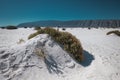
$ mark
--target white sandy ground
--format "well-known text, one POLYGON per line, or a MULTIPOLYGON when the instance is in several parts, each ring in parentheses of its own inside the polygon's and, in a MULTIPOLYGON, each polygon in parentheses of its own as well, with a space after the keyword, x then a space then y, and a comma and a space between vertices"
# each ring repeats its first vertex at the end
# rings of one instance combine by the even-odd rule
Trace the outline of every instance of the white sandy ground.
POLYGON ((35 32, 36 31, 32 28, 26 28, 28 29, 22 28, 17 28, 19 29, 12 30, 0 29, 0 48, 13 46, 14 45, 18 42, 19 42, 19 39, 22 39, 26 41, 27 39, 30 34, 35 32))
POLYGON ((0 71, 0 80, 120 80, 120 37, 117 36, 113 34, 111 35, 106 35, 107 32, 113 30, 120 30, 120 29, 102 29, 104 28, 96 29, 90 29, 90 30, 86 28, 82 29, 83 28, 68 28, 65 30, 76 36, 81 42, 84 49, 84 54, 86 54, 86 60, 89 62, 84 62, 80 64, 75 62, 63 49, 48 36, 46 35, 41 35, 34 38, 29 41, 27 41, 27 39, 28 35, 34 32, 36 32, 32 29, 24 29, 20 28, 22 29, 12 30, 6 30, 0 29, 0 63, 4 61, 4 66, 3 63, 0 71), (39 48, 43 50, 44 51, 46 56, 44 60, 44 58, 40 58, 36 55, 33 53, 35 49, 35 48, 39 48), (25 40, 26 42, 27 43, 17 44, 17 43, 21 38, 25 40), (4 60, 2 57, 9 52, 9 56, 4 56, 5 58, 4 60), (40 44, 42 43, 46 43, 44 45, 40 44), (16 65, 18 66, 16 68, 15 64, 16 65), (5 52, 2 51, 6 50, 5 51, 5 52))

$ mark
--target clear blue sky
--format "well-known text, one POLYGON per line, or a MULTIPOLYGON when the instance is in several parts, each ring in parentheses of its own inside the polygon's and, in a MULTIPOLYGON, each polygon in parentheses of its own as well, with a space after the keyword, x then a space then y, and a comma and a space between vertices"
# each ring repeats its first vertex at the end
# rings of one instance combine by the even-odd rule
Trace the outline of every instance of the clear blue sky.
POLYGON ((42 20, 75 20, 92 19, 120 19, 120 0, 0 0, 0 26, 9 25, 16 25, 23 22, 28 22, 42 20))

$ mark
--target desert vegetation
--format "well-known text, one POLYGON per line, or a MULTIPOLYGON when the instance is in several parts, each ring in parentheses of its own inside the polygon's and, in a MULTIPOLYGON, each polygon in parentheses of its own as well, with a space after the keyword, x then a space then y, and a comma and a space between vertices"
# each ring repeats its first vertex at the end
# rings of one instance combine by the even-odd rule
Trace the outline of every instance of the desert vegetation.
POLYGON ((33 30, 38 30, 42 28, 37 26, 33 28, 35 29, 33 30))
POLYGON ((114 34, 118 36, 120 36, 120 31, 119 30, 115 30, 113 31, 109 31, 107 34, 107 35, 114 34))
POLYGON ((49 27, 46 28, 37 30, 37 32, 29 35, 28 39, 30 39, 38 35, 39 34, 48 34, 57 42, 62 45, 64 50, 66 50, 69 54, 70 52, 71 57, 72 55, 74 59, 80 62, 81 61, 82 61, 84 57, 83 56, 83 49, 79 40, 74 36, 70 33, 66 32, 61 32, 55 29, 51 28, 47 28, 49 27))
POLYGON ((67 29, 63 28, 61 29, 65 31, 67 29))
POLYGON ((7 26, 6 29, 17 29, 17 27, 15 26, 7 26))

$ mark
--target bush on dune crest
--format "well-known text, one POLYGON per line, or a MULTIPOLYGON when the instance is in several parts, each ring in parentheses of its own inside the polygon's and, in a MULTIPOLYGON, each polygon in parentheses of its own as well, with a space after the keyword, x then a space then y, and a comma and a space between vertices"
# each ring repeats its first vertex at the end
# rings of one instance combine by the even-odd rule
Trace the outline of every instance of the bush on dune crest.
POLYGON ((109 35, 113 33, 117 35, 118 36, 120 36, 120 31, 116 30, 112 31, 110 31, 106 34, 109 35))
POLYGON ((43 28, 45 29, 40 29, 35 33, 32 34, 27 38, 30 39, 36 36, 36 35, 46 33, 44 34, 49 34, 54 40, 62 45, 64 49, 65 50, 69 53, 71 54, 69 55, 72 55, 74 59, 80 62, 83 61, 83 57, 84 59, 83 54, 83 49, 79 40, 74 36, 70 33, 66 32, 61 32, 55 29, 51 28, 43 28))

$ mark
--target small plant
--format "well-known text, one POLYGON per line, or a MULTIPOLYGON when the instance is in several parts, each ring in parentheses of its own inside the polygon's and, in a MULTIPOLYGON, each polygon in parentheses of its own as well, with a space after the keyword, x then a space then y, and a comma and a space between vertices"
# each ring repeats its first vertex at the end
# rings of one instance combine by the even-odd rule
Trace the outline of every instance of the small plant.
POLYGON ((28 27, 23 27, 26 28, 28 27))
POLYGON ((19 44, 26 42, 22 39, 18 39, 20 40, 16 43, 19 44))
POLYGON ((118 36, 120 36, 120 31, 116 30, 112 31, 110 31, 106 34, 109 35, 113 33, 117 35, 118 36))
POLYGON ((44 58, 45 56, 44 52, 40 49, 39 48, 35 48, 34 53, 36 53, 39 57, 44 58))
POLYGON ((92 27, 88 27, 89 31, 91 28, 92 27))
POLYGON ((67 29, 63 28, 61 29, 65 31, 67 29))
POLYGON ((6 29, 17 29, 17 27, 15 26, 7 26, 6 29))
POLYGON ((69 54, 70 52, 71 57, 72 55, 73 57, 74 58, 78 61, 82 61, 84 59, 83 54, 83 49, 79 40, 74 36, 70 33, 66 32, 61 32, 55 29, 51 28, 46 28, 38 30, 36 33, 31 34, 28 38, 29 39, 30 39, 36 36, 36 35, 46 33, 44 34, 49 34, 54 40, 62 45, 64 50, 66 50, 69 54))
POLYGON ((40 30, 42 28, 40 27, 34 27, 34 30, 40 30))

